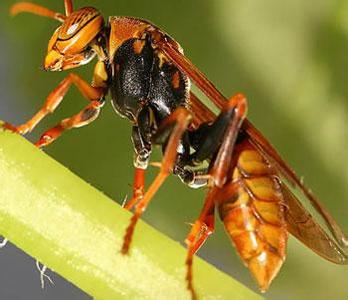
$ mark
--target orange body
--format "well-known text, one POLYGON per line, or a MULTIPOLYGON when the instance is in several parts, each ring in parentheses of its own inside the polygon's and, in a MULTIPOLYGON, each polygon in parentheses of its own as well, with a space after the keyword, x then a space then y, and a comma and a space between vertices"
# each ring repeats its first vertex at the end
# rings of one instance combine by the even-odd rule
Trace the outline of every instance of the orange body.
POLYGON ((117 107, 123 117, 131 117, 136 158, 134 162, 135 170, 132 198, 124 207, 135 211, 126 230, 121 253, 128 254, 136 224, 157 191, 170 174, 181 175, 182 181, 194 187, 206 185, 209 189, 200 214, 194 223, 185 241, 187 245, 186 274, 187 285, 193 300, 197 298, 193 284, 193 271, 192 267, 194 255, 214 231, 214 212, 217 207, 226 230, 243 261, 256 279, 261 290, 266 291, 284 262, 288 235, 291 234, 320 256, 334 263, 348 265, 348 238, 335 221, 261 133, 247 119, 247 100, 242 93, 227 99, 184 54, 180 45, 159 28, 145 20, 128 17, 110 17, 106 25, 103 18, 96 8, 88 7, 73 10, 73 0, 64 0, 65 15, 33 3, 21 2, 12 6, 11 11, 13 15, 23 12, 27 12, 55 19, 62 23, 51 36, 43 68, 48 71, 61 71, 78 67, 91 61, 94 56, 98 59, 91 84, 82 79, 78 74, 71 73, 49 94, 41 109, 27 122, 19 126, 6 123, 6 127, 21 134, 29 133, 45 117, 59 106, 71 85, 75 85, 89 103, 76 114, 62 121, 44 133, 36 144, 40 148, 48 145, 57 139, 65 131, 87 125, 98 117, 108 91, 114 91, 117 107), (149 187, 145 189, 145 170, 149 164, 150 144, 163 146, 164 151, 159 173, 149 187), (190 88, 191 81, 203 92, 220 111, 218 117, 202 103, 190 88), (324 221, 324 226, 317 222, 290 190, 297 189, 324 221), (156 123, 155 105, 170 111, 156 123), (118 61, 117 54, 121 47, 126 50, 118 61), (139 95, 132 92, 139 90, 139 85, 146 93, 139 95), (146 43, 150 55, 142 54, 146 43), (156 104, 148 105, 152 99, 160 99, 156 104), (149 99, 150 90, 156 91, 156 95, 149 99), (187 136, 193 133, 191 142, 187 143, 187 136), (127 47, 130 40, 132 47, 127 47), (205 163, 210 165, 205 170, 205 163))
POLYGON ((220 217, 223 222, 227 232, 231 239, 244 263, 248 267, 258 283, 261 290, 265 291, 279 270, 285 259, 286 246, 288 237, 285 220, 284 211, 284 201, 281 189, 281 184, 273 167, 258 151, 249 141, 245 140, 237 146, 234 155, 234 165, 233 172, 229 180, 217 195, 217 199, 220 217))

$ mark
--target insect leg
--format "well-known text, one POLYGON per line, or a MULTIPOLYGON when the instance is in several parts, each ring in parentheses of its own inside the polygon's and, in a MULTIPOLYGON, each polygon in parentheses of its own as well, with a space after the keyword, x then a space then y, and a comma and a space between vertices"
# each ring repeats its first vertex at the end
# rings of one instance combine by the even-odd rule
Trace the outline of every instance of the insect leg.
MULTIPOLYGON (((66 18, 66 16, 60 13, 53 11, 49 9, 33 3, 27 2, 20 2, 15 4, 10 8, 10 13, 13 17, 14 16, 20 13, 25 12, 31 13, 33 14, 51 18, 59 21, 63 23, 66 18)), ((67 0, 64 1, 68 2, 67 0)))
POLYGON ((50 93, 45 102, 43 106, 29 121, 24 124, 17 127, 16 131, 21 134, 25 134, 32 131, 39 122, 46 116, 50 113, 53 113, 60 104, 71 85, 71 84, 75 84, 85 98, 91 101, 100 100, 104 95, 104 89, 102 88, 93 87, 77 75, 72 73, 71 73, 50 93))
POLYGON ((125 209, 130 210, 133 208, 136 203, 142 199, 144 195, 145 177, 145 169, 139 168, 135 168, 135 171, 133 185, 133 197, 128 201, 124 207, 125 209))
POLYGON ((104 103, 104 101, 93 101, 88 105, 83 110, 74 116, 63 120, 56 126, 50 129, 43 134, 39 140, 35 145, 40 148, 48 145, 55 141, 64 131, 69 129, 81 127, 87 125, 93 121, 99 116, 100 110, 104 103))
POLYGON ((245 97, 241 94, 237 94, 229 100, 227 104, 223 109, 219 117, 225 114, 231 116, 231 118, 222 137, 222 143, 219 148, 216 156, 210 167, 209 173, 210 177, 208 183, 210 189, 207 196, 202 210, 198 219, 192 227, 185 241, 188 247, 187 260, 186 258, 187 272, 186 280, 187 278, 188 288, 191 292, 193 298, 196 297, 192 282, 192 271, 193 255, 205 241, 212 231, 206 230, 203 228, 207 227, 206 221, 211 223, 211 217, 213 214, 215 203, 215 198, 216 194, 225 183, 232 164, 232 156, 235 142, 243 121, 246 116, 247 105, 245 97), (232 115, 228 112, 233 110, 232 115))
POLYGON ((179 107, 169 116, 163 121, 158 130, 158 135, 163 132, 167 132, 168 127, 172 127, 172 131, 171 131, 162 162, 161 168, 159 173, 150 186, 144 196, 136 206, 134 214, 126 231, 124 238, 124 242, 121 251, 124 255, 128 253, 134 230, 137 222, 159 188, 172 170, 177 157, 177 149, 181 138, 188 126, 191 118, 190 114, 185 108, 179 107))
POLYGON ((193 226, 195 226, 194 231, 193 233, 191 229, 191 233, 193 237, 194 234, 194 240, 190 241, 186 239, 186 243, 188 246, 188 250, 186 260, 187 273, 186 274, 187 287, 191 294, 193 299, 197 298, 193 285, 192 278, 193 280, 193 268, 192 270, 193 263, 193 259, 194 255, 200 248, 204 244, 207 239, 214 231, 214 225, 215 221, 214 214, 214 198, 212 198, 213 194, 209 193, 206 199, 204 207, 207 205, 210 205, 208 212, 205 216, 201 216, 205 219, 201 219, 201 227, 196 226, 196 222, 193 226))

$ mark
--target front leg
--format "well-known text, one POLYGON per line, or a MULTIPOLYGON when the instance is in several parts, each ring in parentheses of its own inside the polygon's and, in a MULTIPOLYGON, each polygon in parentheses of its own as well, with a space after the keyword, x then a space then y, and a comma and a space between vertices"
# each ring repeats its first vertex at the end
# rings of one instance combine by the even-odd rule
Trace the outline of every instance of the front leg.
POLYGON ((77 114, 69 118, 62 120, 59 124, 52 128, 48 130, 41 136, 39 140, 35 145, 40 148, 48 145, 55 141, 64 131, 74 128, 78 128, 87 125, 96 119, 99 115, 101 107, 104 105, 104 99, 99 101, 94 101, 77 114))
MULTIPOLYGON (((105 92, 105 88, 95 87, 92 86, 77 75, 73 73, 71 73, 50 93, 41 109, 27 122, 19 126, 15 127, 15 131, 21 134, 25 134, 31 132, 43 118, 49 114, 54 112, 57 107, 59 106, 67 92, 72 84, 75 84, 79 90, 86 99, 90 101, 97 101, 104 97, 105 92)), ((11 128, 11 125, 7 125, 7 127, 11 128)))

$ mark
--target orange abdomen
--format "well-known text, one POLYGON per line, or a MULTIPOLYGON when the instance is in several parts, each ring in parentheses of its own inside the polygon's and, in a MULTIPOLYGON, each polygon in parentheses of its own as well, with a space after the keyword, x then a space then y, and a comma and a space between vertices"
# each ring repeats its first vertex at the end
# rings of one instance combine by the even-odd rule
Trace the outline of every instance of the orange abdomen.
POLYGON ((278 272, 285 258, 285 253, 288 235, 286 228, 284 217, 284 203, 280 187, 280 182, 274 170, 271 165, 258 151, 249 141, 246 140, 237 145, 234 154, 234 166, 232 175, 217 196, 217 201, 221 220, 222 220, 227 231, 241 258, 256 279, 261 290, 266 291, 272 280, 278 272))

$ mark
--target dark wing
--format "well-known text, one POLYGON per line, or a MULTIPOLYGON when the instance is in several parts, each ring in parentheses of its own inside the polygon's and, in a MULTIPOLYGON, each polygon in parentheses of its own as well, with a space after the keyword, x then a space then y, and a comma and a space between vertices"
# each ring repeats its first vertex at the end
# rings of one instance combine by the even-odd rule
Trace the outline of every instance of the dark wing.
MULTIPOLYGON (((278 153, 262 134, 246 119, 243 123, 242 129, 256 148, 275 166, 282 176, 295 188, 297 187, 309 201, 314 208, 322 217, 338 244, 344 247, 348 247, 348 238, 332 217, 323 207, 309 189, 305 187, 295 173, 285 162, 278 153)), ((298 238, 305 244, 322 256, 332 261, 339 263, 347 263, 347 256, 325 232, 319 224, 315 222, 311 216, 292 194, 287 188, 284 193, 289 202, 289 207, 291 206, 302 214, 311 217, 307 219, 311 226, 307 227, 298 222, 296 218, 301 215, 296 213, 290 214, 288 209, 287 218, 288 216, 289 231, 298 238), (315 245, 312 234, 316 233, 320 235, 321 247, 315 245)), ((227 100, 215 87, 200 70, 179 51, 171 39, 161 32, 159 33, 163 34, 163 38, 157 41, 157 45, 166 56, 183 72, 192 80, 195 84, 219 109, 223 108, 227 100)), ((193 108, 203 113, 210 110, 204 104, 200 103, 198 99, 192 95, 191 98, 193 108)))
POLYGON ((334 263, 341 264, 348 264, 348 256, 326 232, 322 228, 313 218, 311 215, 298 200, 290 190, 282 183, 282 191, 286 207, 284 212, 287 225, 287 230, 294 236, 304 244, 319 255, 328 260, 334 263))
POLYGON ((205 95, 220 109, 223 108, 227 100, 215 87, 200 70, 179 51, 175 46, 170 38, 165 36, 162 40, 158 41, 157 45, 161 50, 181 71, 186 74, 205 95))
POLYGON ((329 213, 325 209, 320 203, 314 195, 308 188, 304 186, 300 179, 296 176, 295 172, 287 165, 277 152, 272 146, 262 135, 249 121, 245 121, 243 128, 248 135, 250 139, 263 155, 275 165, 281 174, 281 175, 285 177, 293 187, 298 188, 309 201, 313 208, 318 212, 325 222, 328 228, 333 235, 337 242, 343 247, 348 247, 348 237, 344 234, 342 230, 337 223, 329 213))

